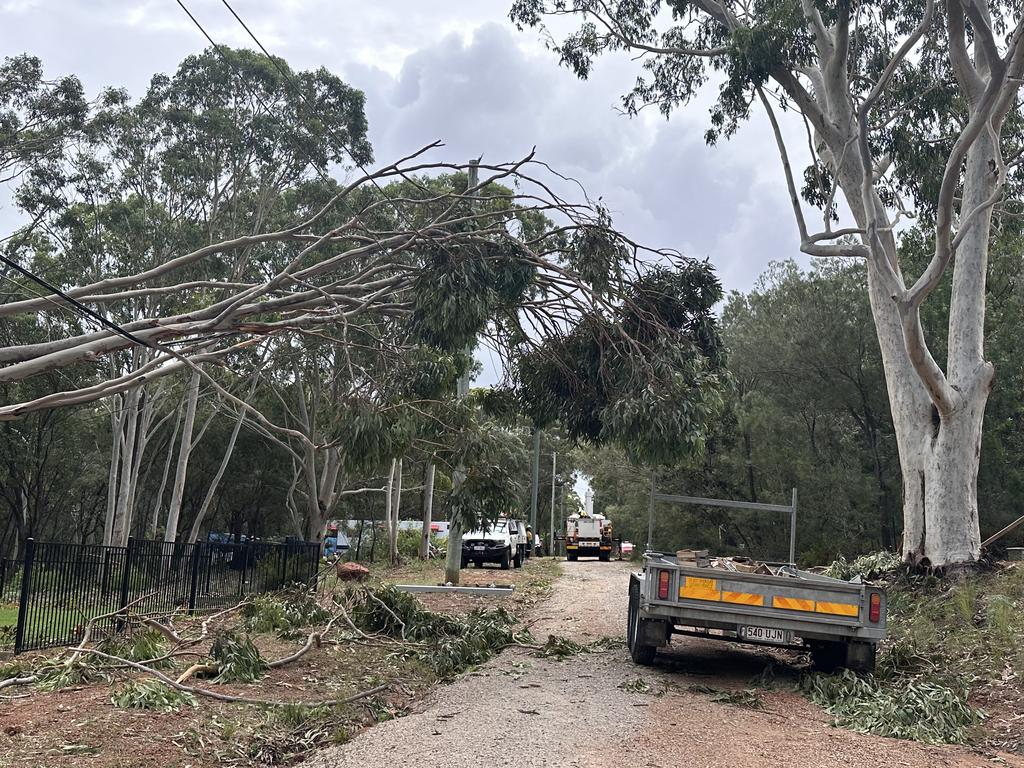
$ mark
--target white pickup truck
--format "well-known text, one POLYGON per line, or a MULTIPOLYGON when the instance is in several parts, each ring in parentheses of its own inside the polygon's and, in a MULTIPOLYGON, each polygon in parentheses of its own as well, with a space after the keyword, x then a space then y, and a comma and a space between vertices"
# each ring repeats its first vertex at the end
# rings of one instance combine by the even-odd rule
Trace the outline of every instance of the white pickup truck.
POLYGON ((768 573, 733 572, 682 561, 669 555, 649 551, 644 557, 644 571, 630 575, 627 623, 627 645, 636 664, 652 665, 658 648, 668 645, 673 634, 739 642, 758 643, 810 651, 816 667, 827 669, 843 667, 866 672, 874 669, 876 647, 886 634, 886 592, 870 584, 833 579, 782 564, 768 573))
POLYGON ((526 554, 526 539, 525 524, 521 520, 501 518, 494 524, 483 529, 469 532, 463 535, 461 567, 465 568, 472 561, 478 568, 487 562, 498 563, 502 569, 517 568, 521 567, 526 554))

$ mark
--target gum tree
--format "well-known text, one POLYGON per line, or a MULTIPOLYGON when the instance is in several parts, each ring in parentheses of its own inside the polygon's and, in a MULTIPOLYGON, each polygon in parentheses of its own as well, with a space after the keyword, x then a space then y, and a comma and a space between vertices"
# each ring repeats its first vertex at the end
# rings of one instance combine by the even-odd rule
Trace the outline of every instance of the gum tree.
POLYGON ((766 111, 779 152, 803 252, 815 256, 865 259, 871 308, 882 354, 903 479, 904 554, 914 562, 943 566, 971 563, 981 555, 976 487, 984 412, 995 372, 984 354, 985 288, 990 235, 1012 185, 1017 157, 1018 93, 1024 61, 1024 20, 1014 5, 958 0, 906 3, 797 0, 669 0, 518 0, 511 17, 522 26, 540 26, 548 16, 576 16, 583 23, 554 46, 563 63, 585 78, 598 54, 624 50, 641 57, 643 73, 624 101, 630 112, 655 103, 666 115, 691 101, 707 82, 719 86, 707 140, 729 137, 755 108, 766 111), (946 360, 937 359, 921 325, 921 306, 944 280, 951 284, 946 360), (901 265, 899 227, 908 218, 916 218, 930 240, 928 263, 915 275, 901 265), (789 158, 805 148, 810 159, 801 181, 789 158), (821 209, 822 225, 816 228, 805 214, 806 203, 821 209), (795 116, 792 127, 780 122, 777 112, 795 116))

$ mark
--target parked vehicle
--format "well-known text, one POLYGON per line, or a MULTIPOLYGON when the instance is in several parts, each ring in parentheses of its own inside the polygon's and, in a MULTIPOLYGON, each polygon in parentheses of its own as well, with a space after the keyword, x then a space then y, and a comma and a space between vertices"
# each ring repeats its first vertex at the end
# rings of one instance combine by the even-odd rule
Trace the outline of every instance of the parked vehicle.
POLYGON ((575 561, 580 557, 597 557, 602 561, 609 561, 613 547, 612 532, 612 522, 602 514, 584 514, 571 514, 566 521, 566 533, 565 538, 566 560, 575 561))
POLYGON ((467 533, 463 537, 461 564, 464 569, 470 561, 480 568, 485 563, 498 563, 502 569, 517 568, 521 567, 525 556, 526 539, 525 527, 521 521, 502 518, 487 528, 467 533))
POLYGON ((759 572, 729 571, 682 562, 676 557, 651 552, 644 555, 643 571, 630 574, 627 622, 627 644, 633 660, 640 665, 652 665, 658 648, 668 646, 673 634, 809 650, 816 666, 825 669, 845 667, 859 672, 874 669, 877 645, 886 634, 886 594, 881 588, 864 583, 843 581, 799 570, 791 565, 770 565, 759 572))

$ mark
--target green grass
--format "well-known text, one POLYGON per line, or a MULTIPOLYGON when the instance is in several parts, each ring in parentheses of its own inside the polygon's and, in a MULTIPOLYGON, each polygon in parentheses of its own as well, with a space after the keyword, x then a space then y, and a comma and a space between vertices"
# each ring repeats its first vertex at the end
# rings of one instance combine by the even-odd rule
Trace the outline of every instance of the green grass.
POLYGON ((14 605, 0 605, 0 626, 15 626, 17 623, 18 611, 18 607, 14 605))

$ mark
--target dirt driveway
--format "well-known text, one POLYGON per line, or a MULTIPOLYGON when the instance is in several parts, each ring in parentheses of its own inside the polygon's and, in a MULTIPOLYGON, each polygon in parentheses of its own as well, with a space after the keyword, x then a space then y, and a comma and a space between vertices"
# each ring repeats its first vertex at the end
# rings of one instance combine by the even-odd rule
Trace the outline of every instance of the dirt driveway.
MULTIPOLYGON (((454 683, 437 689, 413 714, 375 726, 343 746, 326 750, 303 765, 321 767, 400 765, 433 768, 480 766, 532 766, 740 768, 849 768, 1024 765, 1010 756, 993 759, 964 749, 929 747, 914 743, 857 734, 830 726, 828 716, 783 685, 763 694, 763 710, 712 701, 707 690, 742 690, 772 662, 780 662, 765 649, 678 638, 653 669, 634 666, 622 645, 603 652, 575 655, 561 661, 536 658, 524 650, 510 650, 454 683)), ((625 563, 564 562, 564 576, 556 582, 552 597, 534 610, 532 631, 539 640, 552 633, 586 643, 603 637, 623 638, 629 568, 625 563)), ((776 666, 780 678, 796 677, 797 672, 783 663, 776 666)))

